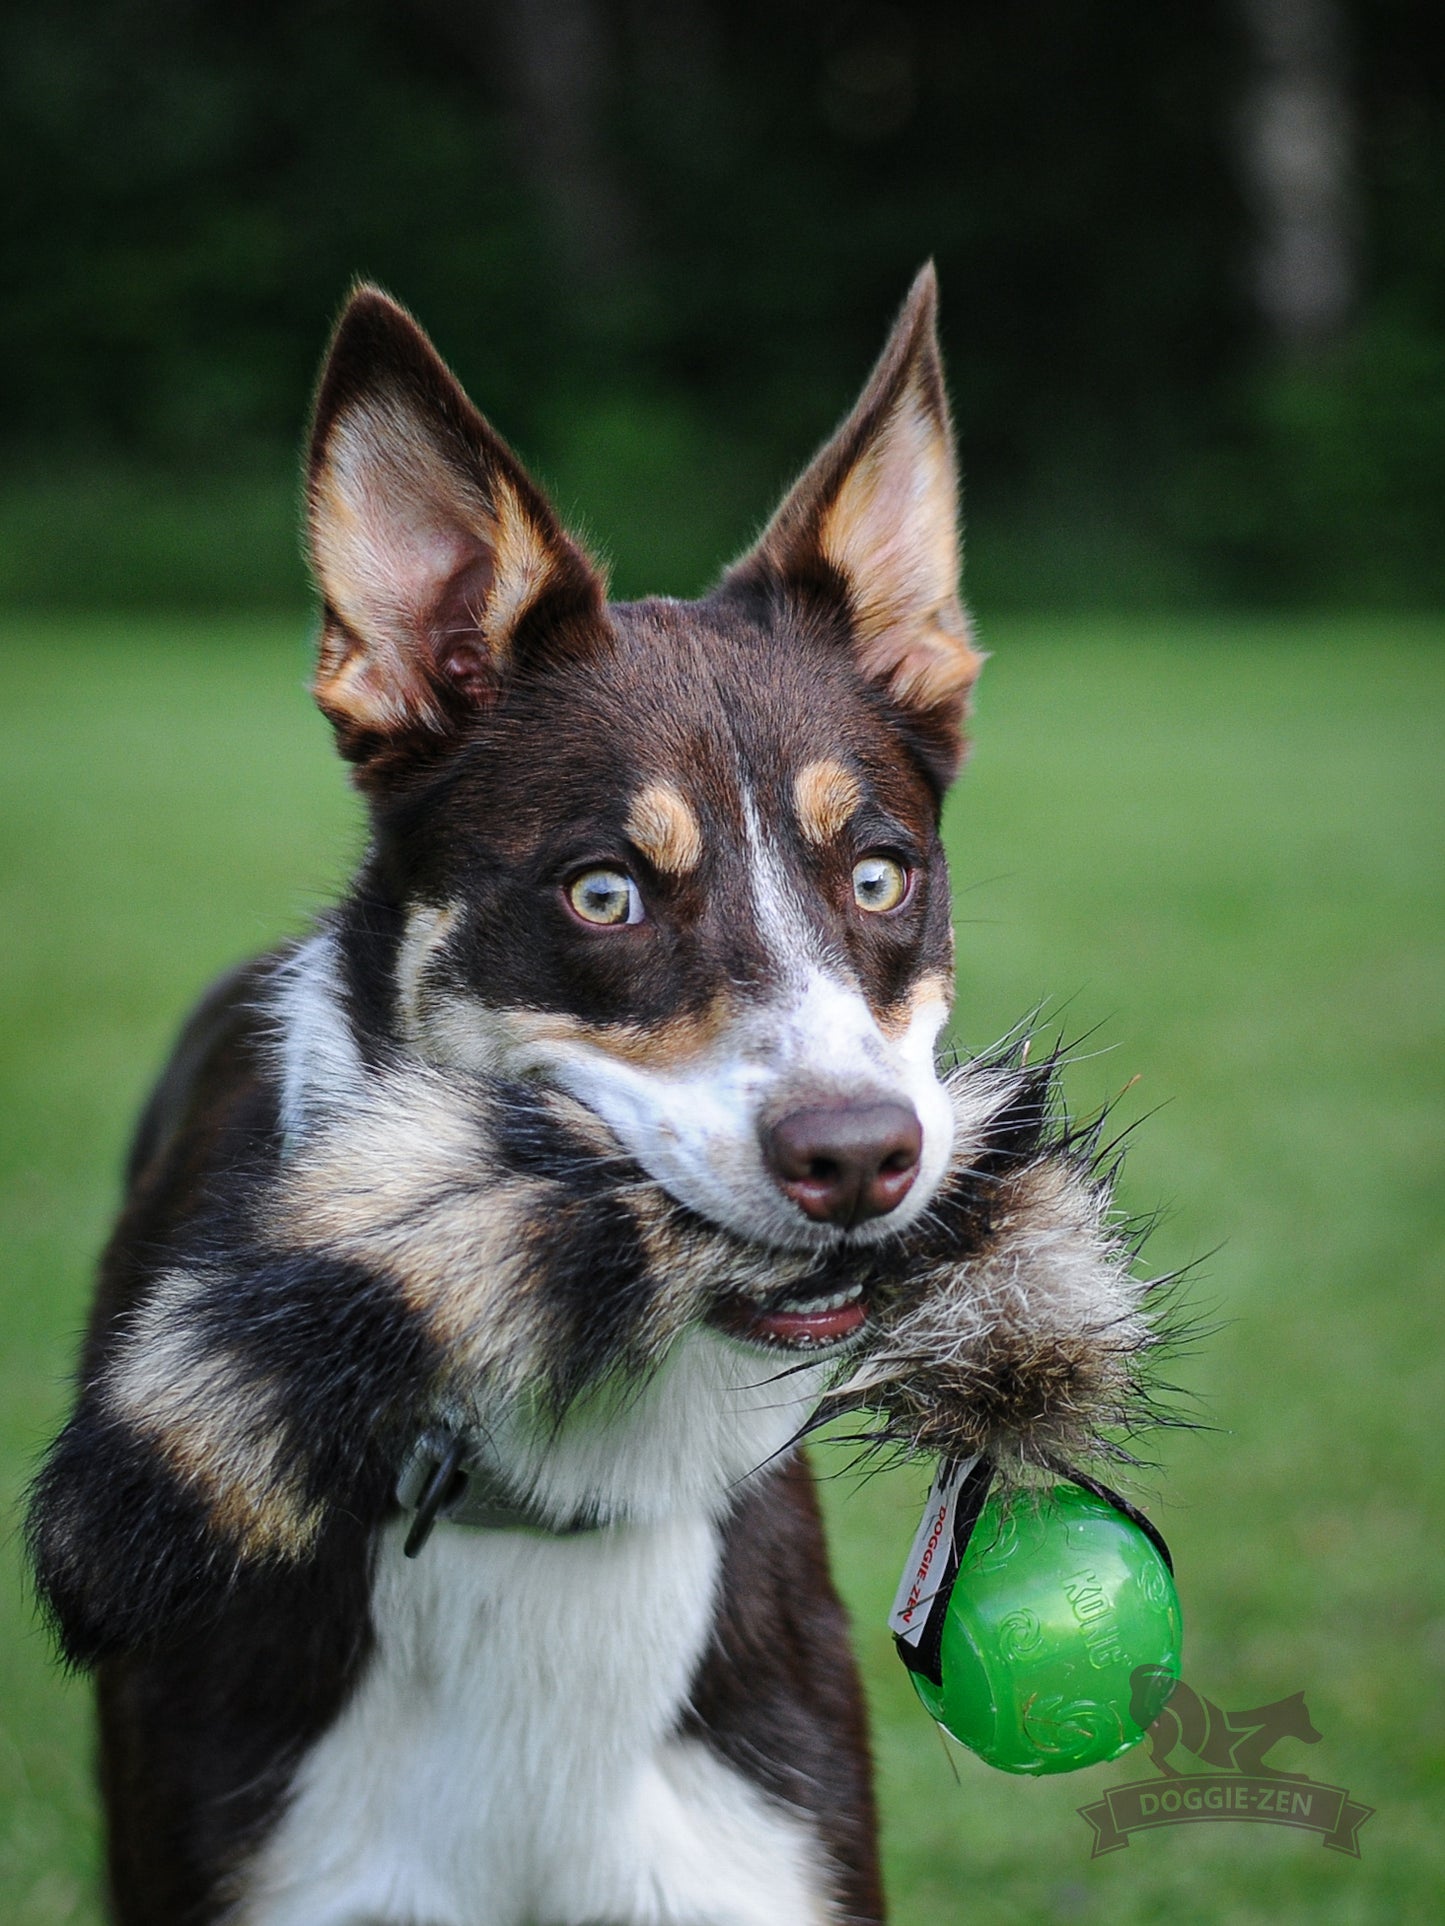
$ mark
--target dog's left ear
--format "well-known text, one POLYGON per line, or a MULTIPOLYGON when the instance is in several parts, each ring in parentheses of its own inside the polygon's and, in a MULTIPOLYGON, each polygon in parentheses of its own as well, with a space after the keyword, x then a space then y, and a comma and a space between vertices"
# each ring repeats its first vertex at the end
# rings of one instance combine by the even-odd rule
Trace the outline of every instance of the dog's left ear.
POLYGON ((842 599, 860 666, 914 723, 945 782, 955 773, 962 751, 962 726, 983 656, 972 646, 959 593, 958 485, 952 433, 936 331, 937 283, 931 263, 919 273, 882 355, 855 407, 788 494, 756 547, 726 578, 734 586, 766 585, 842 599))

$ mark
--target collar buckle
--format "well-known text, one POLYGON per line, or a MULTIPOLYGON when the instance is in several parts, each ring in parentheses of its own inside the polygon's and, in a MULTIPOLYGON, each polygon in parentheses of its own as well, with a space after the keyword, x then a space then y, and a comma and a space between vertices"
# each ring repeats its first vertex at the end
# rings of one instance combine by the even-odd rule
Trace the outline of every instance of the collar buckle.
POLYGON ((534 1505, 516 1500, 492 1469, 478 1462, 466 1434, 448 1428, 432 1427, 417 1439, 403 1464, 396 1487, 396 1500, 403 1510, 413 1514, 404 1545, 405 1557, 418 1557, 438 1521, 484 1530, 523 1531, 550 1537, 568 1537, 600 1529, 602 1521, 586 1516, 558 1525, 534 1505))

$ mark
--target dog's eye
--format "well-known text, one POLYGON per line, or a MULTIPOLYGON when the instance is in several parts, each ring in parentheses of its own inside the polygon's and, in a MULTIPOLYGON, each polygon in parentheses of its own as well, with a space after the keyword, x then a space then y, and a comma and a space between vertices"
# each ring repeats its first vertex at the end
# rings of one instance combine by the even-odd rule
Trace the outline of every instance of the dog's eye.
POLYGON ((908 869, 892 857, 876 854, 861 858, 854 866, 852 876, 855 901, 860 908, 873 913, 884 913, 899 907, 908 895, 912 879, 908 869))
POLYGON ((632 878, 621 870, 600 867, 586 871, 566 886, 567 901, 577 916, 586 923, 598 926, 636 925, 643 920, 644 912, 640 891, 632 878))

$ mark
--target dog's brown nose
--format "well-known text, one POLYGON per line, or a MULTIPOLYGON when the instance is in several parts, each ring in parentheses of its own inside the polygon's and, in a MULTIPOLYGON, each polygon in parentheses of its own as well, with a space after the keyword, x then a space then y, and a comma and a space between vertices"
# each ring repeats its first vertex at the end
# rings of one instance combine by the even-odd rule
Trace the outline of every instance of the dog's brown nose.
POLYGON ((912 1108, 894 1101, 877 1102, 800 1108, 782 1117, 763 1133, 765 1157, 781 1190, 814 1220, 848 1226, 891 1212, 909 1191, 917 1174, 923 1131, 912 1108))

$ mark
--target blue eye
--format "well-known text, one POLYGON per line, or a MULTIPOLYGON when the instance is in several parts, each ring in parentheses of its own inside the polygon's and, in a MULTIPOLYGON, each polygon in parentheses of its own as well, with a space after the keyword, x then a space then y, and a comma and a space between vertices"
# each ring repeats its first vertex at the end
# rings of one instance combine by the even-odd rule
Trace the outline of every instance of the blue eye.
POLYGON ((601 927, 634 925, 645 919, 641 894, 634 880, 624 871, 599 866, 583 873, 566 886, 567 901, 576 915, 586 923, 601 927))
POLYGON ((885 913, 898 907, 909 894, 912 878, 908 869, 891 857, 879 854, 862 857, 854 866, 852 879, 855 902, 860 908, 873 913, 885 913))

